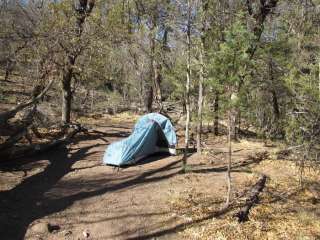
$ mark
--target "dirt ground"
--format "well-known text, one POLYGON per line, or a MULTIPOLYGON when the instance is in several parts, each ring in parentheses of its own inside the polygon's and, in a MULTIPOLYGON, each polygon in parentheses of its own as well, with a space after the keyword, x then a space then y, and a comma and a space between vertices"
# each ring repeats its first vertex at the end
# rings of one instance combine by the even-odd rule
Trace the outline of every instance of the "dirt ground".
MULTIPOLYGON (((106 120, 104 124, 93 127, 88 134, 79 135, 72 144, 59 148, 35 158, 22 159, 0 166, 0 239, 6 240, 31 239, 176 239, 231 239, 235 236, 209 231, 206 227, 212 224, 213 219, 225 218, 219 215, 219 209, 223 204, 226 191, 225 168, 225 156, 226 146, 224 137, 215 138, 211 136, 205 138, 206 153, 200 158, 197 154, 190 154, 188 172, 181 175, 181 156, 152 156, 137 165, 121 169, 101 165, 102 158, 107 145, 130 134, 133 122, 111 122, 106 120)), ((233 189, 233 198, 237 198, 252 186, 257 177, 257 172, 267 172, 269 176, 285 177, 287 173, 264 164, 271 160, 264 160, 274 151, 274 147, 266 147, 262 142, 245 140, 234 144, 233 171, 232 175, 233 189)), ((214 225, 209 229, 215 229, 214 225)))

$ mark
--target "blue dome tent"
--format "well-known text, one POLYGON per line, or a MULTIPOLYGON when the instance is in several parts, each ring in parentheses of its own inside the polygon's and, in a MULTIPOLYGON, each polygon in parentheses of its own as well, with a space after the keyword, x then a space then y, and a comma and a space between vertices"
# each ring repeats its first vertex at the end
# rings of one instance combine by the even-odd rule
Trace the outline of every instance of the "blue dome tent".
POLYGON ((177 142, 177 138, 172 124, 169 119, 162 115, 157 113, 151 113, 141 117, 137 122, 134 127, 133 132, 129 137, 123 140, 113 143, 109 145, 104 155, 103 159, 103 163, 110 165, 121 166, 133 164, 145 157, 158 152, 167 152, 175 155, 175 149, 177 142))

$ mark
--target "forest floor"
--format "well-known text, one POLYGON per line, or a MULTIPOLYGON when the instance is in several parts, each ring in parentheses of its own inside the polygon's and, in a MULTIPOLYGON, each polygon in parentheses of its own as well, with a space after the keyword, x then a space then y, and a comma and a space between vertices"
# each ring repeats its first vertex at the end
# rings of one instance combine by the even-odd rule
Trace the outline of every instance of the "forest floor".
MULTIPOLYGON (((89 134, 79 134, 70 145, 60 147, 44 154, 31 158, 20 159, 0 166, 0 239, 6 240, 31 239, 197 239, 320 239, 320 203, 313 190, 320 192, 319 176, 311 170, 305 172, 305 188, 300 188, 298 178, 298 169, 291 160, 276 160, 275 153, 278 149, 275 145, 267 145, 256 139, 243 139, 233 144, 233 166, 232 171, 233 203, 230 209, 224 213, 218 212, 225 202, 226 188, 225 166, 226 136, 215 137, 205 133, 204 140, 206 150, 202 156, 195 153, 189 155, 187 173, 181 175, 181 156, 152 156, 134 166, 120 169, 102 165, 102 158, 107 145, 128 136, 137 117, 123 114, 115 117, 102 117, 98 119, 83 119, 91 124, 89 134), (233 216, 243 202, 245 193, 254 185, 261 172, 268 176, 267 184, 261 196, 260 203, 252 209, 248 222, 239 224, 233 216)), ((182 132, 178 132, 181 148, 183 139, 182 132)))

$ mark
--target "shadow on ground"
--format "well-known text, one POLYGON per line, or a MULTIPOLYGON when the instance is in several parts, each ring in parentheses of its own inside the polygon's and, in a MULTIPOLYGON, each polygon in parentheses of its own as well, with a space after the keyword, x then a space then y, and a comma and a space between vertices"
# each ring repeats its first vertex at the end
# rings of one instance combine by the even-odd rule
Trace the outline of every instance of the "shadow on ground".
POLYGON ((29 225, 36 220, 57 212, 62 211, 77 201, 110 192, 138 185, 162 180, 171 177, 178 172, 166 174, 167 170, 177 165, 180 161, 171 162, 161 168, 149 170, 137 176, 134 176, 129 179, 125 178, 122 182, 108 186, 100 182, 96 183, 94 190, 84 192, 80 192, 75 194, 58 198, 52 199, 44 194, 51 189, 66 175, 70 172, 75 171, 72 167, 76 162, 85 158, 91 155, 90 150, 100 144, 79 148, 75 151, 69 152, 66 146, 62 146, 58 149, 47 154, 46 158, 40 157, 33 161, 49 160, 49 165, 41 172, 24 179, 21 183, 12 189, 7 191, 0 192, 1 205, 0 208, 0 233, 1 239, 19 240, 24 238, 29 225), (160 172, 165 172, 159 176, 152 176, 160 172))
MULTIPOLYGON (((147 169, 143 172, 137 175, 121 178, 119 182, 107 184, 105 179, 91 183, 90 190, 77 192, 66 196, 61 196, 57 198, 50 198, 46 193, 50 191, 64 176, 71 172, 82 168, 73 168, 73 165, 78 161, 86 158, 95 153, 90 150, 102 144, 92 144, 88 146, 74 148, 72 152, 68 150, 67 146, 63 146, 37 158, 32 158, 35 162, 43 160, 48 160, 49 164, 43 171, 35 174, 25 179, 11 190, 0 192, 0 227, 0 233, 1 239, 19 240, 23 239, 30 224, 36 220, 44 217, 64 210, 77 201, 101 195, 106 193, 134 187, 141 184, 146 184, 167 179, 181 173, 180 168, 181 160, 170 161, 166 164, 154 169, 147 169)), ((220 216, 228 210, 222 210, 211 213, 211 215, 193 222, 179 224, 174 227, 167 228, 160 231, 151 233, 131 239, 147 239, 173 233, 182 229, 188 225, 203 221, 210 218, 220 216)), ((225 171, 225 167, 213 167, 204 169, 192 170, 192 172, 199 173, 205 173, 225 171)), ((141 165, 162 159, 168 155, 158 155, 145 159, 138 164, 141 165)), ((89 138, 90 140, 99 139, 106 141, 103 137, 114 137, 104 132, 104 135, 98 134, 89 138)), ((65 181, 66 187, 71 189, 77 187, 77 183, 65 181)), ((251 161, 236 165, 233 168, 244 167, 255 162, 251 161)), ((81 136, 75 141, 87 140, 88 138, 81 136)), ((129 233, 124 232, 112 237, 124 236, 129 233)), ((122 132, 119 134, 115 133, 117 137, 125 137, 122 132)), ((14 163, 8 170, 13 168, 14 163)), ((18 165, 22 163, 17 160, 18 165)), ((127 215, 119 216, 125 218, 127 215)), ((94 165, 90 167, 95 167, 98 165, 94 165)))

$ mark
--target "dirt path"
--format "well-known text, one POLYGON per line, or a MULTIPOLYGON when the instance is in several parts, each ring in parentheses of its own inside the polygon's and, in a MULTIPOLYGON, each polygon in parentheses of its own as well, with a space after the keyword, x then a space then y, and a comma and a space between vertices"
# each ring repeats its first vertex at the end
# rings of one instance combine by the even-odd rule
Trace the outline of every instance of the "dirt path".
MULTIPOLYGON (((0 238, 10 240, 25 239, 179 239, 176 231, 182 229, 186 224, 190 223, 190 219, 173 214, 170 209, 169 202, 176 194, 195 188, 200 192, 221 198, 225 190, 225 182, 224 169, 221 165, 221 161, 215 160, 215 164, 199 163, 198 158, 190 157, 190 163, 195 170, 191 173, 184 175, 179 174, 181 168, 180 157, 154 156, 139 164, 119 171, 111 167, 101 165, 101 160, 107 144, 129 135, 132 127, 121 125, 115 126, 106 126, 98 128, 89 135, 80 136, 75 143, 68 147, 62 147, 35 159, 25 159, 10 165, 1 168, 0 187, 0 199, 1 203, 0 212, 0 238), (47 231, 46 224, 50 224, 51 233, 47 231), (88 238, 83 236, 84 231, 88 233, 88 238)), ((234 185, 243 185, 245 181, 239 174, 233 173, 234 185)), ((238 157, 239 161, 247 157, 247 152, 244 152, 242 157, 238 157)))

